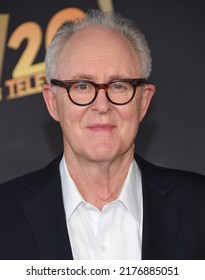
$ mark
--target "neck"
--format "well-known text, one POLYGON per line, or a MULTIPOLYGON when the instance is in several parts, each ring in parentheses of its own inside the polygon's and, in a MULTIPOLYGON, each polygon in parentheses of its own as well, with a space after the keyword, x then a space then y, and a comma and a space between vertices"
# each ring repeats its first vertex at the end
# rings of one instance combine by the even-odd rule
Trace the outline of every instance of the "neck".
POLYGON ((70 174, 83 198, 88 202, 92 204, 100 210, 104 207, 104 205, 115 200, 119 195, 121 191, 123 184, 128 172, 130 166, 133 159, 133 148, 126 153, 111 161, 107 162, 93 162, 81 157, 76 157, 69 153, 64 152, 66 164, 70 174))

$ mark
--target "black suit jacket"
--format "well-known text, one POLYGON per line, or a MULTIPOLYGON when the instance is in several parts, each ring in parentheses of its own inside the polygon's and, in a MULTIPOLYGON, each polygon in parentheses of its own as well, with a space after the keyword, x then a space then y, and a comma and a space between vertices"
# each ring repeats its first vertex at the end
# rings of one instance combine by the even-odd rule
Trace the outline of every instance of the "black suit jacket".
MULTIPOLYGON (((136 160, 140 168, 142 174, 143 196, 143 228, 142 251, 142 259, 205 259, 205 176, 189 172, 181 171, 159 167, 151 164, 136 155, 136 160)), ((13 180, 0 186, 0 259, 73 259, 66 223, 62 197, 61 184, 59 170, 59 164, 61 157, 60 156, 46 167, 40 170, 13 180)))

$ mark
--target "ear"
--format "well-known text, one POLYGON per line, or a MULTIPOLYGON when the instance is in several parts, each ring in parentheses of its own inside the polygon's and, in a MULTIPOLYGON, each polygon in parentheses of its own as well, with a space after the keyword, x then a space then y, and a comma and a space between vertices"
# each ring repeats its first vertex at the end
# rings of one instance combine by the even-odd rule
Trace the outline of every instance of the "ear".
POLYGON ((154 94, 155 90, 155 86, 152 84, 148 84, 144 85, 142 93, 141 104, 140 119, 140 123, 144 117, 145 116, 149 106, 152 98, 154 94))
POLYGON ((44 84, 43 87, 43 94, 44 100, 46 104, 48 110, 50 114, 53 118, 54 120, 59 121, 58 115, 56 107, 56 97, 55 93, 52 92, 52 85, 48 84, 44 84))

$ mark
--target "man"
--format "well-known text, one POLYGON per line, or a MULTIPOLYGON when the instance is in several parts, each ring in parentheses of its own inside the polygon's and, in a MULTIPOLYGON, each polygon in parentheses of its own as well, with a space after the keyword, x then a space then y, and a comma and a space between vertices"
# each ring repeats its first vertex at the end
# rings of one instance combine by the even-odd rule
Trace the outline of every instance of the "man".
POLYGON ((7 183, 0 187, 0 259, 201 259, 205 258, 205 178, 201 175, 154 166, 134 154, 134 143, 139 125, 146 113, 155 90, 155 86, 147 82, 151 69, 151 60, 149 48, 143 35, 132 22, 117 15, 104 14, 99 11, 90 11, 84 20, 66 24, 56 33, 47 52, 45 62, 49 83, 43 86, 43 95, 50 115, 60 123, 63 133, 64 153, 45 168, 7 183))

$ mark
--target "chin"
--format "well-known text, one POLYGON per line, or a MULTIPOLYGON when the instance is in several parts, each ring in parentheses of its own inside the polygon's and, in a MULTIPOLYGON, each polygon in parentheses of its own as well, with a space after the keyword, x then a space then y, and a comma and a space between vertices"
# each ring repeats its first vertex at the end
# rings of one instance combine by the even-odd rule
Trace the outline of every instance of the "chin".
POLYGON ((109 149, 95 149, 94 151, 93 149, 89 156, 92 161, 97 162, 107 162, 112 160, 115 155, 114 151, 109 149))

